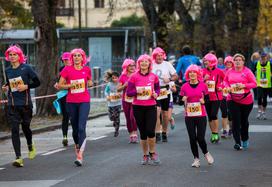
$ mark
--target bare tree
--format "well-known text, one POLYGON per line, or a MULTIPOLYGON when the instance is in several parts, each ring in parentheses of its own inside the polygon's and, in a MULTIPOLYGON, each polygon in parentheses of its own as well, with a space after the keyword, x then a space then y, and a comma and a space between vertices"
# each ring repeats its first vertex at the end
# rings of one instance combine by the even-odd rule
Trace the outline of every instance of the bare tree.
MULTIPOLYGON (((51 94, 55 92, 53 85, 57 74, 56 65, 58 58, 57 53, 58 55, 58 42, 56 30, 56 8, 59 0, 32 0, 32 13, 34 17, 34 21, 40 33, 38 35, 39 37, 36 43, 37 51, 36 57, 37 61, 37 70, 39 77, 41 81, 41 86, 37 90, 36 95, 47 95, 51 94)), ((53 98, 41 99, 37 100, 37 115, 49 115, 53 114, 52 99, 53 98)))

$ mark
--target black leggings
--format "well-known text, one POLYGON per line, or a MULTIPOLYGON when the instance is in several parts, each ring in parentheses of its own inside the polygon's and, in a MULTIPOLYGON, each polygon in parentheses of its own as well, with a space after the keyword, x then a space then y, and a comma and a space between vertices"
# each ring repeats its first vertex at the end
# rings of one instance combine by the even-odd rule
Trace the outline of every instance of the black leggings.
POLYGON ((190 141, 191 150, 193 154, 194 158, 199 158, 199 155, 197 143, 198 143, 204 155, 205 154, 208 152, 207 147, 207 145, 205 140, 205 136, 207 120, 205 116, 203 117, 185 117, 185 121, 189 137, 190 141))
POLYGON ((267 97, 269 94, 270 88, 265 88, 257 87, 257 91, 258 105, 263 105, 261 106, 266 107, 267 105, 267 97))
POLYGON ((59 101, 63 117, 62 120, 62 130, 63 136, 67 136, 68 132, 69 121, 69 117, 66 104, 66 96, 64 97, 62 97, 59 101))
POLYGON ((156 105, 150 106, 145 106, 133 105, 133 109, 134 115, 140 134, 141 140, 147 140, 147 136, 149 138, 154 138, 155 136, 155 130, 157 118, 157 112, 156 105))
POLYGON ((209 122, 211 122, 213 120, 217 120, 217 115, 219 110, 220 104, 221 101, 210 101, 207 103, 205 103, 205 107, 207 112, 209 122))
POLYGON ((30 128, 30 124, 32 119, 32 108, 28 106, 14 106, 16 107, 9 106, 8 109, 8 123, 10 124, 11 128, 12 138, 12 142, 16 157, 20 157, 21 155, 21 151, 20 132, 20 123, 22 126, 22 130, 26 138, 28 147, 32 145, 32 132, 30 128))
POLYGON ((248 118, 251 111, 253 107, 253 103, 248 105, 242 104, 237 103, 233 101, 230 101, 230 111, 232 114, 232 124, 233 136, 236 144, 242 145, 241 144, 241 140, 244 141, 248 140, 249 136, 248 133, 249 125, 248 118))
POLYGON ((228 117, 228 113, 227 104, 226 98, 225 98, 221 101, 220 105, 221 115, 222 113, 221 117, 223 118, 227 118, 228 117))

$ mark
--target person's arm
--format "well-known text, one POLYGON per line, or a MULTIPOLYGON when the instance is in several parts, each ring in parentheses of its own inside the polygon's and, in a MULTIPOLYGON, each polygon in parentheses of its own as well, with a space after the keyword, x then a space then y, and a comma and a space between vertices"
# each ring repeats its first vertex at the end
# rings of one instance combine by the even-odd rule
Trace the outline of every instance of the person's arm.
POLYGON ((132 97, 137 95, 137 89, 136 91, 135 81, 133 77, 131 77, 130 82, 129 80, 127 88, 126 93, 128 97, 132 97))
POLYGON ((176 69, 176 73, 179 75, 181 70, 182 64, 181 58, 180 60, 179 58, 176 69))
POLYGON ((248 89, 256 88, 257 86, 257 85, 256 79, 253 73, 249 70, 247 74, 248 81, 249 82, 245 83, 245 88, 248 89))
POLYGON ((72 87, 72 85, 70 84, 66 84, 66 82, 65 78, 61 76, 59 81, 58 85, 60 89, 68 89, 72 87))

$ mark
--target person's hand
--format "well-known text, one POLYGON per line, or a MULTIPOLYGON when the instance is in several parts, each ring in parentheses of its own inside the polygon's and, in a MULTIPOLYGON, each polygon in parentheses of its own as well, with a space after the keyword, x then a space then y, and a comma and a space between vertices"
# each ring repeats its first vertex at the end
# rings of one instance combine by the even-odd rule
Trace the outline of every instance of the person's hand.
POLYGON ((200 101, 201 104, 204 104, 205 103, 204 98, 201 98, 200 101))
POLYGON ((188 96, 187 98, 187 96, 183 96, 182 100, 183 102, 187 101, 188 96))
POLYGON ((155 97, 155 100, 158 96, 156 92, 153 92, 152 95, 154 99, 155 97))
POLYGON ((22 85, 18 85, 17 88, 17 90, 20 92, 22 92, 28 89, 28 85, 20 84, 22 85))
POLYGON ((208 80, 210 77, 207 73, 204 77, 204 80, 208 80))
POLYGON ((111 100, 109 95, 108 97, 107 95, 107 101, 110 101, 111 100))
POLYGON ((167 76, 163 76, 163 79, 164 83, 169 83, 171 81, 167 76))
POLYGON ((91 81, 88 81, 88 87, 92 87, 93 85, 93 81, 89 80, 91 81))
POLYGON ((4 85, 3 87, 2 85, 2 91, 5 92, 9 90, 9 89, 8 85, 4 85))
POLYGON ((55 89, 59 90, 60 88, 58 83, 55 83, 54 86, 55 89))

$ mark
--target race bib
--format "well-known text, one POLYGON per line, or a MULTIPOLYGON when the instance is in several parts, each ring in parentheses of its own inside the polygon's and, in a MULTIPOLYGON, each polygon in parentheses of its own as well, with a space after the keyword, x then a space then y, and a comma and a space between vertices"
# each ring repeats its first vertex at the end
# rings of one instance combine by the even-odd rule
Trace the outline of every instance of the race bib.
POLYGON ((110 93, 110 101, 113 102, 117 102, 121 100, 121 95, 118 93, 110 93))
POLYGON ((215 92, 215 81, 209 80, 210 81, 206 81, 207 86, 208 88, 208 92, 215 92))
POLYGON ((227 97, 228 93, 227 89, 223 89, 223 96, 226 97, 227 97))
POLYGON ((11 92, 15 92, 19 90, 16 88, 20 85, 24 85, 24 83, 21 76, 18 77, 10 79, 9 80, 11 91, 11 92))
POLYGON ((129 103, 132 103, 133 101, 133 97, 128 97, 125 93, 125 101, 129 103))
POLYGON ((260 87, 267 88, 268 86, 268 80, 266 79, 260 79, 260 87))
POLYGON ((196 102, 192 103, 187 103, 187 116, 200 116, 202 115, 202 111, 201 104, 200 102, 196 102))
POLYGON ((168 92, 167 88, 162 88, 161 90, 160 88, 160 93, 158 97, 157 96, 157 100, 165 99, 168 98, 169 90, 168 92))
POLYGON ((232 93, 235 94, 244 94, 245 93, 243 88, 239 88, 235 85, 237 84, 233 84, 231 85, 232 91, 232 93))
POLYGON ((151 86, 145 86, 147 87, 142 86, 144 87, 136 87, 137 92, 137 99, 140 100, 149 100, 151 98, 152 92, 151 86), (138 93, 140 91, 138 90, 143 90, 143 91, 142 93, 138 93))
POLYGON ((84 79, 79 79, 75 80, 71 80, 72 88, 70 89, 72 94, 79 93, 83 93, 85 90, 85 83, 84 79))

